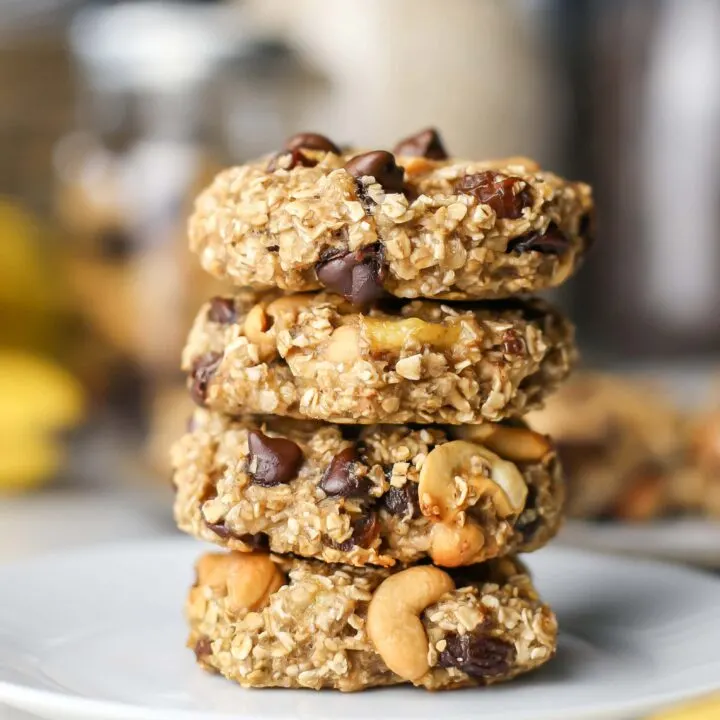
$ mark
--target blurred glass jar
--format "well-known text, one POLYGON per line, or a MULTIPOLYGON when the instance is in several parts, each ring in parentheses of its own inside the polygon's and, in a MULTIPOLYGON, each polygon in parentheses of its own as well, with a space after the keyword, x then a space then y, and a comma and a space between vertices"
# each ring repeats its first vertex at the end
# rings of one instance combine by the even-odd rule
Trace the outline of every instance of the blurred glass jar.
POLYGON ((214 6, 195 7, 158 4, 127 4, 91 9, 80 13, 71 26, 70 39, 81 82, 78 110, 78 131, 62 139, 55 150, 57 216, 67 236, 66 270, 80 309, 94 333, 87 349, 94 371, 109 356, 117 355, 138 366, 142 374, 154 380, 174 373, 191 314, 204 297, 216 291, 213 281, 192 264, 185 249, 184 222, 193 197, 217 168, 204 140, 203 116, 207 109, 203 91, 218 68, 233 52, 241 36, 233 32, 228 11, 214 6))

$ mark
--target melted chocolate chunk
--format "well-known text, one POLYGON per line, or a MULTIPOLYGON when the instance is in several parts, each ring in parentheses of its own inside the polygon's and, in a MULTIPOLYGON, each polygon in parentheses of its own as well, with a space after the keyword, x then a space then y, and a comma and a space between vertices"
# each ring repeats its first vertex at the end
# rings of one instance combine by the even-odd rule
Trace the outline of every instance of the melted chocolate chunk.
POLYGON ((234 302, 231 298, 218 297, 211 298, 207 316, 209 321, 221 324, 231 324, 236 322, 237 318, 234 302))
POLYGON ((248 462, 253 483, 265 487, 271 487, 289 482, 296 477, 303 459, 303 453, 299 446, 292 441, 284 438, 275 438, 269 437, 258 431, 253 431, 248 432, 248 441, 249 451, 248 462))
POLYGON ((448 156, 438 132, 433 128, 427 128, 410 137, 405 138, 398 143, 393 151, 395 155, 414 156, 423 157, 434 160, 446 160, 448 156))
POLYGON ((522 209, 532 204, 532 195, 526 186, 515 195, 514 189, 517 182, 522 181, 519 177, 505 176, 494 171, 485 171, 483 172, 464 176, 455 185, 455 192, 474 196, 480 203, 489 205, 496 214, 498 219, 519 219, 522 215, 522 209))
POLYGON ((481 628, 479 632, 477 628, 473 631, 462 635, 451 633, 445 637, 447 647, 438 655, 438 664, 445 668, 454 667, 475 678, 481 679, 488 678, 495 678, 506 674, 515 660, 516 654, 514 646, 500 639, 489 635, 481 628))
POLYGON ((535 251, 546 254, 554 254, 558 255, 566 252, 569 246, 569 241, 556 224, 551 222, 544 233, 532 232, 526 235, 512 239, 508 243, 506 253, 515 252, 520 252, 535 251))
POLYGON ((414 519, 420 516, 421 513, 419 503, 417 483, 408 480, 403 486, 399 488, 391 486, 381 499, 382 505, 389 513, 395 516, 409 516, 414 519))
POLYGON ((234 538, 244 543, 249 546, 254 550, 269 550, 269 537, 264 532, 254 534, 246 533, 239 535, 233 532, 223 523, 207 523, 207 527, 222 539, 234 538))
POLYGON ((290 151, 302 149, 306 149, 329 152, 337 154, 341 153, 340 149, 330 140, 324 135, 313 133, 299 133, 287 139, 284 148, 286 151, 290 151))
POLYGON ((316 266, 316 272, 319 282, 328 289, 341 295, 349 302, 357 306, 367 306, 383 295, 382 285, 385 277, 384 252, 381 244, 377 243, 352 252, 331 252, 322 257, 316 266))
POLYGON ((200 406, 204 406, 206 401, 207 395, 208 385, 218 368, 223 357, 222 353, 214 352, 208 352, 195 359, 192 368, 191 375, 190 394, 194 401, 200 406))
POLYGON ((348 447, 333 457, 330 465, 325 472, 319 484, 321 488, 329 497, 366 497, 370 486, 368 479, 357 475, 356 468, 359 461, 356 447, 348 447))
POLYGON ((401 193, 404 189, 404 169, 396 164, 394 155, 386 151, 373 151, 354 157, 345 164, 345 170, 357 179, 367 176, 372 176, 382 187, 387 193, 401 193))

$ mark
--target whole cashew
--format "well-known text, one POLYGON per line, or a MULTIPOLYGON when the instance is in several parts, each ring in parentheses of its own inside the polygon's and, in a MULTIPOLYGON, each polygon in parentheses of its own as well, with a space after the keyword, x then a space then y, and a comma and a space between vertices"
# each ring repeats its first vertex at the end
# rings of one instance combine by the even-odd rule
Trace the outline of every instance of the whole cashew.
POLYGON ((463 475, 468 483, 480 493, 491 494, 498 514, 503 518, 523 511, 527 495, 527 486, 521 473, 513 463, 504 460, 480 445, 462 440, 456 440, 437 446, 427 456, 419 475, 418 491, 421 511, 426 516, 444 523, 452 522, 462 508, 456 500, 456 475, 463 475), (490 467, 491 477, 472 472, 473 459, 477 457, 483 458, 490 467))
POLYGON ((515 427, 492 423, 487 423, 480 425, 472 425, 459 427, 454 434, 459 438, 480 443, 501 457, 516 462, 539 462, 554 448, 548 438, 548 437, 524 427, 515 427))
POLYGON ((416 566, 390 576, 380 584, 369 603, 366 628, 368 635, 376 650, 390 670, 408 682, 417 680, 428 671, 428 638, 419 616, 426 608, 439 600, 442 595, 454 589, 454 582, 448 574, 433 566, 416 566))
POLYGON ((209 554, 202 557, 197 566, 198 580, 201 585, 208 585, 216 592, 227 592, 228 608, 234 612, 242 610, 257 610, 265 606, 273 593, 285 584, 285 576, 266 553, 230 553, 228 554, 209 554))

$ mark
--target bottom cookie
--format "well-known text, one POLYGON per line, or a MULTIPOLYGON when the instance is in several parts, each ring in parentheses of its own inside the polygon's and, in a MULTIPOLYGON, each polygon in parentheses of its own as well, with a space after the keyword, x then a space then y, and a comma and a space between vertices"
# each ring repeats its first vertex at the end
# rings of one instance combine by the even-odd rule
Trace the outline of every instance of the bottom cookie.
POLYGON ((197 581, 189 593, 187 613, 191 629, 188 644, 195 652, 199 664, 246 687, 333 688, 348 692, 407 682, 431 690, 481 686, 504 681, 541 666, 555 654, 557 635, 557 622, 550 608, 541 602, 522 563, 506 558, 447 572, 431 565, 420 565, 397 571, 377 568, 358 568, 256 553, 233 553, 204 555, 197 564, 197 581))

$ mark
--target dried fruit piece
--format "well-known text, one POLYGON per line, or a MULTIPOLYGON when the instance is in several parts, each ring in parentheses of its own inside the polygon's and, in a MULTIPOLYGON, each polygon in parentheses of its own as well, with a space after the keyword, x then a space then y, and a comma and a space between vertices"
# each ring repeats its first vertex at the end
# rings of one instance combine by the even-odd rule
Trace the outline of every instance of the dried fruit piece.
POLYGON ((333 457, 330 465, 324 474, 319 484, 321 488, 328 496, 339 497, 362 497, 367 495, 369 484, 368 479, 357 475, 356 468, 359 461, 356 448, 351 446, 345 449, 333 457))
POLYGON ((506 253, 517 252, 535 251, 546 254, 561 254, 567 251, 570 244, 568 239, 555 223, 551 222, 548 226, 544 233, 534 232, 528 234, 517 238, 511 239, 508 243, 506 253))
POLYGON ((522 189, 517 190, 518 184, 523 182, 521 178, 503 175, 494 171, 486 171, 464 176, 455 185, 455 192, 474 196, 480 203, 488 205, 492 208, 498 219, 519 219, 522 215, 522 210, 532 204, 532 196, 526 185, 522 189))
POLYGON ((439 134, 435 128, 428 128, 418 132, 414 135, 403 139, 396 145, 393 151, 395 155, 399 155, 421 157, 434 160, 446 160, 448 156, 439 134))
POLYGON ((351 252, 332 252, 325 255, 316 265, 316 273, 319 281, 326 288, 343 296, 346 300, 354 305, 361 306, 367 305, 382 296, 385 273, 383 247, 377 243, 351 252))
POLYGON ((419 504, 418 493, 418 486, 415 482, 407 481, 401 488, 391 486, 382 498, 382 505, 391 515, 398 516, 408 516, 413 519, 419 517, 421 513, 419 504))
POLYGON ((275 438, 267 436, 260 432, 253 430, 248 433, 248 445, 249 449, 248 460, 249 472, 254 483, 266 487, 271 487, 289 482, 296 477, 303 459, 302 449, 293 441, 283 438, 275 438))
POLYGON ((445 637, 446 643, 445 649, 439 654, 438 663, 441 667, 447 668, 454 667, 474 678, 494 678, 506 674, 515 661, 516 651, 513 645, 501 639, 492 637, 480 628, 480 632, 476 629, 463 635, 451 633, 445 637))
POLYGON ((191 381, 190 394, 194 401, 200 406, 204 406, 206 401, 207 395, 208 385, 218 368, 223 357, 222 353, 216 352, 210 352, 202 355, 194 360, 191 372, 191 381))
POLYGON ((207 316, 210 321, 221 324, 231 324, 237 321, 237 317, 234 302, 231 298, 218 297, 212 298, 209 302, 209 307, 207 316))
POLYGON ((357 179, 367 176, 372 176, 382 187, 388 193, 402 193, 404 188, 404 169, 396 164, 394 155, 386 151, 373 151, 355 157, 348 161, 345 166, 346 171, 357 179))

